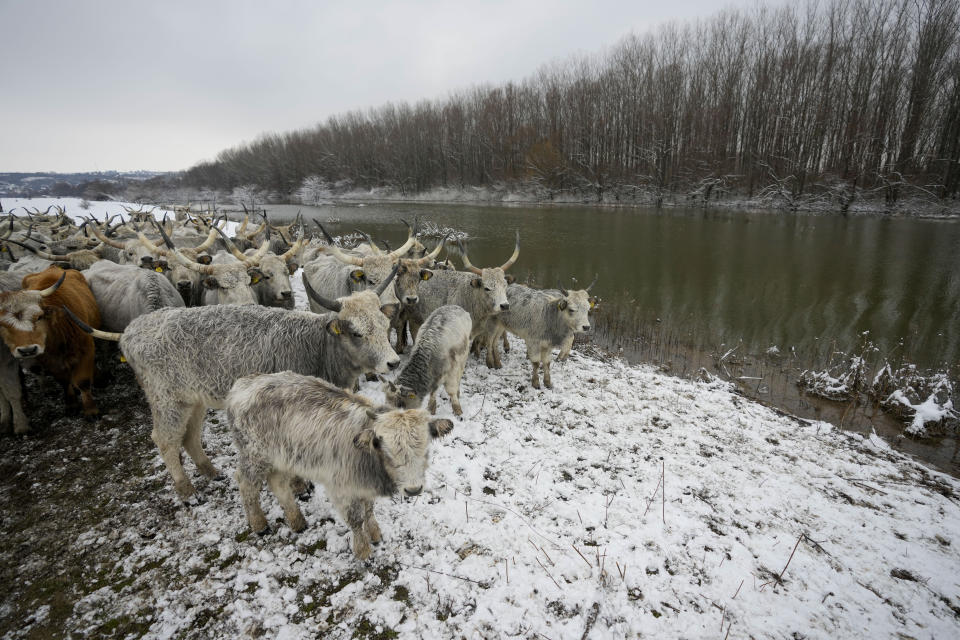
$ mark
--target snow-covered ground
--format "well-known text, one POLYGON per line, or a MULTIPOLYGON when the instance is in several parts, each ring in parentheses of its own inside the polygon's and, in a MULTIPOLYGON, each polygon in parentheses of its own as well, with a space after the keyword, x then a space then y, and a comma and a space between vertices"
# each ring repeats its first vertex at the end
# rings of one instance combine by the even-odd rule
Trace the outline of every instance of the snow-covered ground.
MULTIPOLYGON (((960 483, 895 452, 878 437, 867 438, 786 416, 736 395, 726 383, 685 381, 644 366, 631 366, 586 348, 553 367, 554 390, 532 390, 522 344, 515 339, 501 371, 492 371, 471 358, 461 386, 464 415, 449 436, 436 442, 423 494, 415 499, 382 499, 375 507, 385 538, 366 565, 352 555, 348 530, 319 488, 302 507, 309 526, 302 534, 291 533, 274 498, 264 489, 261 499, 276 532, 262 539, 249 533, 234 481, 235 454, 223 412, 208 412, 204 446, 226 478, 217 482, 194 476, 202 503, 180 506, 159 455, 152 451, 146 481, 154 489, 111 508, 142 515, 121 531, 95 524, 71 541, 73 549, 113 549, 118 578, 75 603, 70 627, 94 634, 134 620, 147 637, 388 638, 876 638, 960 638, 960 483)), ((41 605, 13 637, 24 636, 49 613, 41 605)), ((293 279, 298 309, 307 305, 298 273, 293 279)), ((360 392, 382 400, 379 384, 367 382, 360 392)), ((438 414, 453 417, 443 393, 438 414)))

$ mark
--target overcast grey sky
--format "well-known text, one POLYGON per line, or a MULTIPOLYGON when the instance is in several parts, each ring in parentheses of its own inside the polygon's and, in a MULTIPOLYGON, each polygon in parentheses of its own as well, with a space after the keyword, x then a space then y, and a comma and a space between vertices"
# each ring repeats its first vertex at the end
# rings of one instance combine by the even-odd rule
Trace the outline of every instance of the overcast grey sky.
POLYGON ((613 0, 529 0, 456 2, 361 0, 339 2, 270 0, 196 1, 100 1, 0 0, 3 54, 0 58, 0 171, 179 170, 259 134, 307 127, 338 113, 394 101, 442 98, 460 88, 526 78, 542 64, 577 53, 600 52, 631 31, 641 33, 667 20, 707 17, 725 5, 746 5, 743 0, 724 4, 702 0, 643 1, 613 0))

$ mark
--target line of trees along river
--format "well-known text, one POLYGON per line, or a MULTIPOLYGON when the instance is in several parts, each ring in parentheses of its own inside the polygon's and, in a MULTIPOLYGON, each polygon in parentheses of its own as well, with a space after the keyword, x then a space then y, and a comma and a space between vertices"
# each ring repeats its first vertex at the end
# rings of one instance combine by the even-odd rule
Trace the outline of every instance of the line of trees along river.
POLYGON ((440 100, 392 104, 332 117, 312 129, 272 134, 221 152, 216 160, 197 164, 184 175, 187 185, 223 189, 252 184, 282 197, 297 191, 308 178, 345 189, 387 188, 406 195, 436 188, 510 184, 548 199, 564 194, 599 200, 643 200, 656 202, 679 194, 705 200, 724 193, 792 202, 815 193, 845 210, 856 197, 871 197, 892 204, 905 197, 956 198, 960 193, 960 0, 838 0, 785 6, 724 11, 702 21, 666 25, 646 35, 629 35, 602 55, 576 57, 547 65, 521 83, 474 87, 440 100))

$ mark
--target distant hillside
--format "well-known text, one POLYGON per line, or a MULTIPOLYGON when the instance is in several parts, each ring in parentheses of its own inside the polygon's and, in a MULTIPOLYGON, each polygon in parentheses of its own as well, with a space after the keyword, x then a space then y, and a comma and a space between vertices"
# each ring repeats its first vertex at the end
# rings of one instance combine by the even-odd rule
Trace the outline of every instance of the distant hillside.
POLYGON ((9 197, 32 197, 52 195, 67 196, 84 196, 85 191, 94 197, 101 192, 108 194, 114 193, 131 182, 142 182, 156 178, 168 176, 169 172, 139 170, 135 171, 108 171, 65 173, 45 172, 21 172, 0 173, 0 196, 9 197))

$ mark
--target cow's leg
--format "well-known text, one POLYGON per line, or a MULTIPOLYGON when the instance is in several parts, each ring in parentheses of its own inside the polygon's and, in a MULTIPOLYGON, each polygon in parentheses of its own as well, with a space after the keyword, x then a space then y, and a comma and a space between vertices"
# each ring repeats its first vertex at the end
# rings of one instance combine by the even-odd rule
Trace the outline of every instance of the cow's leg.
POLYGON ((407 342, 407 320, 404 318, 397 323, 396 330, 397 335, 395 352, 398 354, 402 354, 406 348, 407 342))
POLYGON ((278 471, 272 471, 267 478, 268 484, 271 490, 277 498, 284 511, 285 516, 289 525, 294 532, 302 532, 306 527, 306 522, 300 510, 293 492, 291 488, 292 475, 282 473, 278 471))
POLYGON ((462 416, 463 413, 459 398, 460 384, 467 358, 466 352, 455 353, 454 360, 450 368, 444 381, 444 388, 450 398, 453 412, 457 417, 462 416))
POLYGON ((373 509, 373 500, 366 500, 364 503, 364 527, 371 543, 377 545, 382 541, 382 535, 380 527, 375 517, 373 509))
POLYGON ((560 348, 560 352, 557 357, 557 361, 564 361, 568 358, 571 351, 574 340, 574 335, 570 333, 569 337, 565 338, 562 342, 560 348))
POLYGON ((191 416, 191 406, 183 403, 168 401, 164 402, 151 399, 150 404, 153 416, 153 429, 150 435, 158 448, 166 466, 173 479, 175 489, 180 498, 185 500, 195 493, 195 489, 184 473, 180 456, 182 443, 186 434, 187 422, 191 416))
POLYGON ((436 395, 437 391, 435 388, 430 395, 428 406, 428 409, 433 416, 436 412, 437 406, 437 402, 436 395))
POLYGON ((89 345, 82 345, 79 362, 71 372, 71 385, 78 391, 83 408, 83 415, 88 418, 96 417, 99 412, 92 394, 92 388, 95 369, 95 350, 93 340, 90 336, 83 336, 89 341, 89 345))
POLYGON ((183 445, 187 452, 193 460, 199 472, 205 476, 212 479, 220 477, 220 473, 214 466, 203 450, 202 439, 203 419, 205 415, 205 408, 201 403, 193 407, 187 422, 183 445))
POLYGON ((22 434, 30 430, 29 421, 24 412, 22 404, 22 390, 18 365, 12 361, 0 364, 0 385, 3 397, 0 401, 3 409, 3 417, 0 424, 4 429, 12 422, 14 434, 22 434))
POLYGON ((548 388, 552 388, 552 384, 550 371, 551 361, 551 350, 550 346, 541 347, 540 359, 543 367, 543 384, 548 388))
POLYGON ((420 327, 422 323, 419 323, 413 320, 409 320, 409 325, 412 343, 415 344, 416 340, 420 327))
POLYGON ((510 344, 508 338, 507 332, 505 330, 502 335, 503 350, 506 354, 510 352, 510 344))
POLYGON ((536 389, 540 389, 540 384, 538 372, 540 364, 540 353, 539 346, 527 342, 527 355, 532 365, 532 370, 531 385, 536 389))
POLYGON ((495 369, 501 368, 498 348, 498 344, 500 336, 499 330, 495 328, 487 337, 486 344, 487 353, 486 354, 486 364, 488 368, 495 369))
POLYGON ((329 496, 352 530, 352 544, 355 555, 361 560, 365 560, 369 558, 372 552, 369 538, 364 530, 365 510, 364 501, 348 496, 329 496))
POLYGON ((252 463, 242 455, 238 464, 235 476, 241 496, 242 502, 251 530, 263 536, 270 531, 260 503, 259 496, 265 473, 258 465, 252 463))

